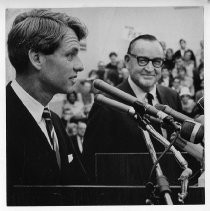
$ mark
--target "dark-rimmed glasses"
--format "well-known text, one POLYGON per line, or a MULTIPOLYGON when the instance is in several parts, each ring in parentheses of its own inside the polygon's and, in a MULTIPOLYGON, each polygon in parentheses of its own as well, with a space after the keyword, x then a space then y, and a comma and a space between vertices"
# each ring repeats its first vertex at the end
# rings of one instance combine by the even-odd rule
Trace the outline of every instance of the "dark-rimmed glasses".
POLYGON ((151 60, 152 62, 152 63, 155 68, 159 68, 163 66, 164 60, 165 59, 160 58, 148 59, 150 58, 135 55, 130 53, 127 54, 136 58, 139 66, 146 66, 151 60))

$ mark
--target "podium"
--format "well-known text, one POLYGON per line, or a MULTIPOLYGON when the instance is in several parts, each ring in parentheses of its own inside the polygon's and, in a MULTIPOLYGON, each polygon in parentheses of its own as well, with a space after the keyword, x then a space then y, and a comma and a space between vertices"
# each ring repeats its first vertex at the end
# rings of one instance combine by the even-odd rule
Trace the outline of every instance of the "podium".
MULTIPOLYGON (((103 153, 95 155, 95 169, 97 184, 95 185, 76 185, 54 186, 23 186, 17 185, 13 187, 13 190, 7 198, 7 206, 68 206, 72 205, 76 206, 85 205, 145 205, 146 194, 145 183, 148 179, 149 174, 152 167, 151 159, 148 153, 127 153, 115 154, 117 153, 110 154, 103 153)), ((173 154, 167 153, 160 162, 164 174, 168 179, 171 190, 171 197, 174 204, 180 204, 178 200, 178 195, 181 191, 180 184, 178 180, 182 170, 174 159, 173 154)), ((188 195, 185 200, 185 204, 205 204, 205 189, 200 187, 190 185, 188 189, 188 195)), ((187 159, 188 155, 184 153, 184 157, 187 159)), ((192 162, 189 162, 189 167, 191 167, 192 162)))
MULTIPOLYGON (((148 178, 150 174, 153 165, 149 153, 96 153, 95 156, 95 173, 97 184, 102 185, 144 185, 148 182, 148 178)), ((167 177, 170 186, 179 186, 180 184, 179 178, 183 170, 179 165, 174 156, 172 152, 168 152, 160 159, 160 165, 162 169, 163 173, 167 177)), ((200 163, 194 158, 187 153, 182 151, 181 155, 185 158, 188 163, 188 167, 192 169, 193 173, 200 171, 200 163)), ((192 185, 196 184, 199 173, 194 178, 190 180, 189 184, 192 185)), ((153 179, 155 179, 155 170, 153 173, 153 179)), ((157 157, 159 157, 161 153, 157 153, 157 157)))
MULTIPOLYGON (((10 206, 65 206, 96 205, 145 205, 145 196, 146 194, 144 186, 101 186, 97 185, 95 186, 18 186, 14 187, 14 191, 7 204, 10 206)), ((185 204, 191 205, 204 204, 205 202, 204 192, 204 188, 194 187, 189 187, 188 192, 189 192, 188 196, 185 201, 185 204)), ((171 186, 172 195, 171 193, 172 200, 174 204, 179 204, 177 195, 180 190, 180 186, 171 186)))

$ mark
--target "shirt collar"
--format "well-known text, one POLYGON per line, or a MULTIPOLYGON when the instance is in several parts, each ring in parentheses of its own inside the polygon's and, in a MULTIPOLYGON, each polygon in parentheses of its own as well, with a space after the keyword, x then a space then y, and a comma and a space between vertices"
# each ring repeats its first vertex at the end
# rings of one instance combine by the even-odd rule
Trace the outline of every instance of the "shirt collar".
MULTIPOLYGON (((138 100, 142 101, 146 101, 145 97, 147 93, 144 91, 134 83, 130 76, 129 75, 128 82, 132 89, 138 99, 138 100)), ((158 98, 157 97, 156 90, 156 83, 154 87, 149 93, 153 95, 154 99, 158 98)))
POLYGON ((20 86, 16 80, 14 80, 13 82, 12 80, 11 87, 12 87, 14 91, 25 106, 31 114, 37 123, 40 123, 42 119, 43 109, 44 111, 44 106, 41 104, 35 99, 30 95, 20 86))

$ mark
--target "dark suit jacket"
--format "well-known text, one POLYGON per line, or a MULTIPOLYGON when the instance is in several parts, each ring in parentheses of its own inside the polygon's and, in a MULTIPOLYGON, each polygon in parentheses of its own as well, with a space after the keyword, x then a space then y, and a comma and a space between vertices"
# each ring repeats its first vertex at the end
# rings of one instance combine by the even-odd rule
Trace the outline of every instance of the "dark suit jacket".
POLYGON ((12 187, 14 185, 45 185, 68 184, 73 184, 78 183, 77 178, 77 172, 75 169, 82 171, 83 170, 72 149, 68 153, 66 143, 68 137, 59 117, 53 112, 51 112, 53 124, 58 138, 61 161, 61 169, 59 170, 56 159, 55 153, 51 148, 44 134, 30 113, 17 96, 9 83, 6 88, 6 127, 7 149, 7 183, 8 187, 12 187), (68 154, 73 154, 74 159, 69 164, 68 158, 68 154))
MULTIPOLYGON (((104 106, 99 106, 95 102, 90 112, 86 131, 84 139, 83 150, 84 160, 86 163, 86 165, 92 175, 94 171, 94 153, 131 153, 148 152, 145 142, 143 132, 138 128, 138 124, 133 118, 129 116, 125 113, 121 113, 104 106)), ((178 111, 181 111, 181 103, 178 94, 173 90, 169 88, 157 85, 157 96, 161 104, 165 104, 178 111)), ((130 86, 127 80, 117 87, 118 88, 134 96, 135 95, 130 86)), ((158 141, 153 142, 156 151, 162 151, 165 149, 158 141)))
POLYGON ((71 137, 70 135, 71 142, 68 142, 68 146, 70 149, 73 148, 76 154, 81 157, 81 154, 83 153, 80 152, 77 140, 77 135, 72 135, 71 137))

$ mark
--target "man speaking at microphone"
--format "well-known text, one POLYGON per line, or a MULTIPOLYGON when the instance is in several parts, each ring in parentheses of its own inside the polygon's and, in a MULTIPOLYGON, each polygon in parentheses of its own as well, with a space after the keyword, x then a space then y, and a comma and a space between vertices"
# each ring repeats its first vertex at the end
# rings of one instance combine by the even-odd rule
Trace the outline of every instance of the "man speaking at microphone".
MULTIPOLYGON (((125 62, 130 75, 128 79, 117 87, 127 93, 138 98, 139 101, 148 103, 152 105, 159 103, 168 105, 172 108, 180 112, 182 111, 179 95, 172 89, 158 85, 157 82, 161 76, 161 69, 164 62, 164 53, 160 43, 153 35, 141 35, 130 42, 127 53, 125 57, 125 62)), ((124 113, 118 112, 104 106, 100 106, 95 103, 89 115, 89 119, 84 141, 84 159, 88 168, 89 168, 92 174, 94 171, 94 153, 133 153, 148 152, 145 142, 145 138, 143 132, 139 129, 136 121, 131 117, 124 113)), ((162 152, 165 148, 157 141, 153 141, 156 152, 162 152)), ((159 132, 162 132, 160 128, 158 128, 159 132)))
POLYGON ((60 93, 67 93, 72 92, 78 72, 83 71, 83 65, 78 55, 80 47, 79 41, 87 36, 87 27, 77 19, 66 15, 66 14, 44 9, 33 9, 33 10, 19 14, 15 19, 8 36, 8 52, 10 61, 16 71, 16 79, 8 83, 6 90, 6 96, 7 164, 8 205, 13 197, 14 192, 13 187, 16 185, 52 185, 73 184, 77 183, 79 175, 85 178, 85 173, 80 162, 74 154, 73 148, 69 153, 67 147, 68 137, 60 119, 56 114, 48 109, 48 104, 55 94, 60 93))

